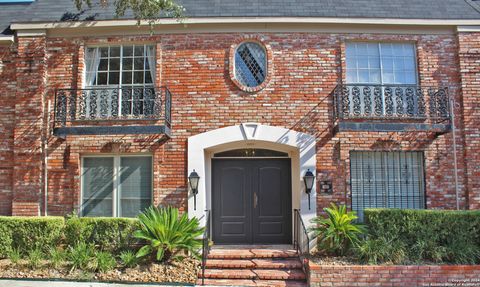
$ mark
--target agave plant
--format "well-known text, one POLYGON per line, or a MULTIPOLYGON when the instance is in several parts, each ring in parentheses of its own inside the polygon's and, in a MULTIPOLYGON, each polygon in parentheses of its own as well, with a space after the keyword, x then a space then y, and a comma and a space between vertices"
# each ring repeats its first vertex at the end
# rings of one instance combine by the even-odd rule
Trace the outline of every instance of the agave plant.
POLYGON ((318 243, 320 250, 327 254, 340 255, 345 255, 352 245, 359 243, 359 236, 365 232, 365 227, 361 224, 353 222, 358 218, 354 211, 347 211, 346 206, 344 205, 338 206, 331 202, 331 207, 322 209, 327 213, 327 218, 319 217, 312 219, 312 222, 317 225, 309 230, 318 238, 318 243))
POLYGON ((196 218, 189 219, 187 213, 180 216, 178 209, 170 207, 165 208, 155 207, 151 206, 138 216, 140 221, 141 229, 134 232, 134 237, 147 241, 149 243, 138 250, 136 257, 139 258, 152 254, 157 261, 168 261, 172 259, 182 259, 181 253, 187 251, 195 257, 199 257, 199 251, 202 245, 202 241, 200 237, 203 234, 204 228, 200 227, 199 220, 196 218))

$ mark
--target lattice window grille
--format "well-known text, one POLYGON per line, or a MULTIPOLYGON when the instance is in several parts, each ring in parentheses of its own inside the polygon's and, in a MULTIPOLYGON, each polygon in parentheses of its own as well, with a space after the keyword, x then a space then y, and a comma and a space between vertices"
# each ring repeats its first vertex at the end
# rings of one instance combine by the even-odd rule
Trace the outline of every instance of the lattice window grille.
POLYGON ((252 42, 247 42, 241 44, 237 49, 235 55, 235 78, 243 85, 250 87, 256 87, 260 85, 265 81, 267 61, 266 56, 266 51, 260 44, 252 42))

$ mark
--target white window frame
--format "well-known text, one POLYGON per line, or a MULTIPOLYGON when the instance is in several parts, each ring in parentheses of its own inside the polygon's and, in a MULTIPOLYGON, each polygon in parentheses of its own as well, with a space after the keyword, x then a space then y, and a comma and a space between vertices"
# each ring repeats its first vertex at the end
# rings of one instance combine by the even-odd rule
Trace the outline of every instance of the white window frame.
MULTIPOLYGON (((89 86, 86 85, 86 77, 87 71, 88 70, 84 69, 83 76, 83 84, 84 88, 101 87, 116 87, 120 88, 123 86, 140 87, 151 86, 155 86, 156 79, 152 78, 152 83, 145 83, 146 64, 148 60, 148 57, 146 51, 147 47, 153 47, 156 52, 156 48, 153 43, 139 44, 131 43, 133 44, 120 44, 98 45, 86 45, 84 50, 93 49, 107 48, 109 49, 113 47, 120 47, 120 53, 119 60, 120 58, 119 75, 119 84, 108 84, 108 77, 106 85, 98 85, 96 84, 89 86), (123 84, 123 71, 124 48, 132 46, 134 50, 136 46, 143 46, 144 52, 144 62, 143 71, 144 75, 143 80, 143 84, 134 84, 133 79, 134 75, 132 73, 132 82, 129 84, 123 84)), ((133 73, 137 70, 134 69, 134 64, 132 61, 132 70, 127 70, 133 73)), ((110 72, 109 64, 106 72, 108 76, 110 72)), ((87 60, 86 56, 87 53, 85 52, 85 56, 84 61, 86 64, 87 60)), ((156 69, 156 65, 155 67, 150 67, 150 69, 156 69)), ((156 53, 155 51, 155 63, 156 61, 156 53)), ((96 77, 98 77, 98 69, 96 73, 97 73, 96 77)), ((134 59, 133 54, 130 58, 134 59)), ((110 55, 109 55, 107 59, 110 59, 110 55)), ((156 75, 156 70, 154 74, 156 75)))
MULTIPOLYGON (((133 94, 130 103, 130 112, 123 113, 122 100, 123 93, 122 88, 149 88, 154 89, 156 85, 156 68, 156 46, 152 43, 135 43, 127 44, 123 44, 93 45, 85 45, 85 53, 84 57, 85 69, 83 69, 83 89, 93 89, 97 88, 104 89, 115 89, 119 90, 117 103, 119 116, 134 115, 134 107, 133 94), (99 54, 101 48, 108 48, 107 65, 107 70, 99 72, 96 68, 95 75, 95 80, 93 85, 87 85, 87 64, 88 60, 87 55, 87 49, 97 49, 99 54), (110 74, 110 48, 120 48, 119 63, 119 71, 118 69, 119 77, 118 84, 109 84, 110 74), (135 70, 135 47, 143 47, 143 70, 135 70), (150 46, 153 50, 153 60, 155 66, 151 67, 149 63, 149 71, 152 82, 148 83, 145 82, 147 73, 146 66, 149 60, 147 50, 150 46), (124 71, 123 66, 124 58, 132 58, 132 69, 124 71), (106 84, 98 85, 98 74, 105 72, 107 75, 106 84), (134 83, 135 72, 143 72, 143 83, 134 83), (124 72, 131 72, 131 83, 123 83, 124 72), (124 51, 125 47, 132 47, 132 56, 124 56, 124 51)), ((142 99, 143 104, 145 104, 142 99)))
POLYGON ((80 178, 80 202, 79 206, 81 207, 79 211, 80 216, 85 216, 84 211, 83 203, 84 197, 84 184, 83 180, 84 168, 84 158, 113 158, 113 179, 112 202, 112 217, 119 217, 120 209, 119 195, 120 177, 120 164, 121 158, 126 157, 140 157, 151 158, 151 172, 152 170, 151 179, 151 202, 153 205, 153 191, 154 177, 153 162, 154 158, 152 154, 106 154, 84 155, 81 157, 80 178))
MULTIPOLYGON (((418 59, 416 43, 411 41, 347 41, 345 45, 345 65, 346 69, 345 78, 347 84, 380 85, 405 86, 414 86, 419 84, 419 78, 418 59), (384 80, 384 68, 382 56, 382 51, 381 44, 407 44, 412 45, 414 62, 414 73, 415 83, 408 83, 410 84, 402 83, 386 83, 384 80), (353 82, 348 82, 348 70, 350 70, 348 66, 348 57, 346 52, 347 46, 353 44, 374 44, 377 46, 380 65, 379 69, 380 75, 380 82, 376 83, 370 82, 362 82, 358 81, 359 77, 357 73, 357 81, 353 82)), ((358 71, 358 67, 354 69, 358 71)))

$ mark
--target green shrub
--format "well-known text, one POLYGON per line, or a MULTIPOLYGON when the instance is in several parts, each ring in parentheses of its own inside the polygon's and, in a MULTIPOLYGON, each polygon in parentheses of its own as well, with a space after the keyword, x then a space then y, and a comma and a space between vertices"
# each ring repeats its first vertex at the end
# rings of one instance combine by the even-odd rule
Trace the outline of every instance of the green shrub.
POLYGON ((360 261, 370 264, 388 263, 397 264, 403 264, 406 258, 405 247, 401 242, 396 242, 390 239, 384 237, 380 237, 376 239, 368 239, 361 242, 356 246, 355 251, 356 255, 360 261))
POLYGON ((363 225, 353 222, 358 218, 354 211, 347 211, 345 204, 339 207, 332 202, 330 208, 323 208, 327 215, 327 219, 320 216, 313 219, 312 222, 317 225, 309 230, 317 237, 319 250, 324 253, 332 255, 345 255, 349 250, 353 246, 359 242, 359 236, 364 233, 364 229, 363 225))
POLYGON ((43 252, 47 252, 49 248, 58 245, 62 238, 64 227, 64 219, 61 217, 2 217, 0 219, 0 258, 5 258, 13 249, 17 249, 21 254, 26 255, 30 253, 33 250, 39 249, 43 252))
POLYGON ((30 251, 27 258, 28 258, 28 267, 34 269, 38 268, 41 264, 41 260, 43 259, 43 254, 41 250, 39 249, 35 249, 30 251))
POLYGON ((65 259, 66 254, 65 254, 64 250, 57 248, 51 248, 49 251, 49 255, 50 265, 54 268, 59 268, 63 263, 65 259))
POLYGON ((8 257, 13 264, 16 265, 18 264, 21 259, 21 255, 19 250, 15 248, 16 249, 11 249, 8 255, 8 257))
POLYGON ((410 260, 414 262, 419 262, 426 261, 438 263, 441 263, 447 255, 446 251, 447 251, 445 246, 441 246, 439 243, 434 240, 423 239, 419 239, 414 245, 410 247, 410 260))
POLYGON ((376 240, 382 237, 388 238, 395 244, 401 244, 405 247, 406 261, 417 262, 454 263, 466 263, 475 264, 480 263, 480 211, 456 211, 434 210, 411 210, 389 209, 367 209, 365 212, 365 222, 369 230, 369 240, 376 240))
POLYGON ((81 218, 73 217, 66 220, 65 239, 67 245, 74 246, 81 242, 86 242, 94 244, 97 249, 103 251, 107 251, 115 253, 128 249, 131 245, 136 243, 136 241, 132 235, 135 230, 139 228, 138 220, 130 218, 103 218, 85 217, 81 218))
POLYGON ((476 245, 472 243, 459 240, 455 240, 450 246, 448 246, 446 251, 447 255, 447 261, 452 263, 459 264, 476 264, 480 262, 480 245, 476 245))
POLYGON ((80 242, 74 246, 69 246, 68 259, 72 265, 71 270, 79 269, 84 270, 88 270, 92 269, 92 263, 95 258, 95 250, 93 245, 84 242, 80 242))
POLYGON ((117 263, 113 255, 107 252, 102 251, 98 251, 95 256, 96 262, 96 266, 95 270, 91 270, 93 271, 106 272, 112 270, 116 267, 117 263))
POLYGON ((198 252, 202 245, 202 240, 198 238, 203 234, 204 228, 200 227, 198 218, 189 219, 186 213, 179 217, 179 210, 171 207, 161 208, 151 206, 138 216, 141 226, 139 230, 135 231, 134 236, 139 239, 148 241, 148 245, 144 245, 137 253, 137 259, 153 253, 157 261, 167 261, 171 259, 177 259, 182 257, 178 253, 186 251, 190 252, 194 257, 199 257, 198 252))
POLYGON ((120 253, 120 260, 123 266, 126 267, 131 268, 136 266, 137 262, 136 254, 132 251, 131 250, 127 250, 120 253))

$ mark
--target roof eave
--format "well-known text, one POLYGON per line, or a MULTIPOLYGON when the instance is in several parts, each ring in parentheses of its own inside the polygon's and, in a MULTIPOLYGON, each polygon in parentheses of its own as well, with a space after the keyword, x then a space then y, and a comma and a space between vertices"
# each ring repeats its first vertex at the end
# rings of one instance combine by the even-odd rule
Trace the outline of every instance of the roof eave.
MULTIPOLYGON (((431 26, 480 26, 480 19, 410 19, 388 18, 348 18, 326 17, 206 17, 204 18, 188 18, 181 20, 168 18, 158 19, 156 22, 161 25, 207 24, 226 24, 261 23, 301 23, 306 24, 310 23, 315 24, 356 24, 379 25, 408 25, 431 26)), ((117 19, 115 20, 75 21, 65 22, 53 21, 37 22, 27 21, 14 22, 11 26, 11 30, 27 30, 37 29, 74 28, 109 27, 132 26, 146 26, 150 25, 149 21, 139 21, 132 19, 117 19)))
POLYGON ((14 36, 12 35, 7 35, 5 36, 0 36, 0 45, 8 45, 14 42, 14 36))

